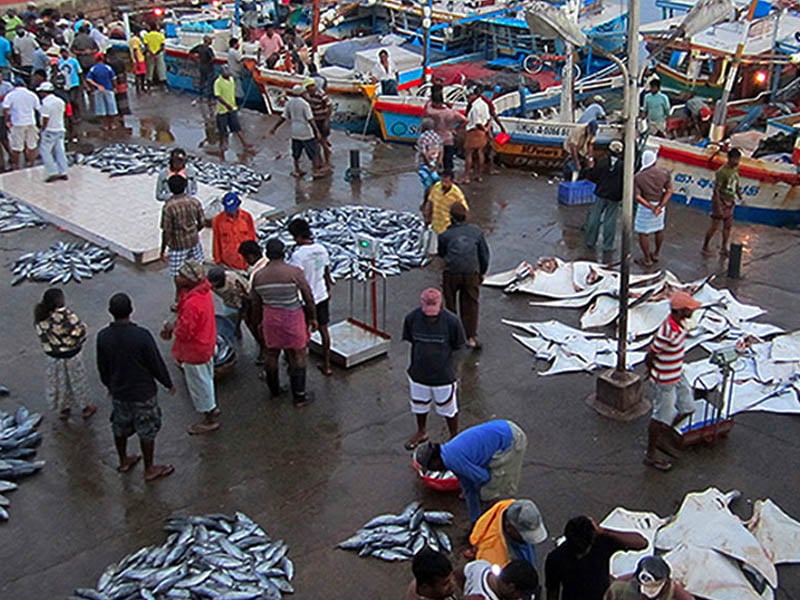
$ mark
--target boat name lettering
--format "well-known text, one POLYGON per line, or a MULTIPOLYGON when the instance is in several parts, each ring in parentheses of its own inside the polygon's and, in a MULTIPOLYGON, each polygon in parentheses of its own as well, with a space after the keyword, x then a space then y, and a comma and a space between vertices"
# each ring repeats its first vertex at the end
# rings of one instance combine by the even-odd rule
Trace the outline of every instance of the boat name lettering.
POLYGON ((557 137, 567 137, 570 132, 570 128, 565 126, 536 124, 530 123, 519 123, 517 127, 517 131, 533 135, 543 135, 557 137))

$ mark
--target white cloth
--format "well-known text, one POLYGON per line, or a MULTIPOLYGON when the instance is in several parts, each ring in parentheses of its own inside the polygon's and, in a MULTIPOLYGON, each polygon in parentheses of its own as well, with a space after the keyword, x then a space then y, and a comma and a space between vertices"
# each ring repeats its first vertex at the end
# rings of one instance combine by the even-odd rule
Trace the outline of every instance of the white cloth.
POLYGON ((371 73, 372 76, 379 81, 388 80, 393 80, 397 71, 397 68, 390 55, 387 63, 389 68, 385 69, 379 59, 372 68, 371 73))
POLYGON ((298 140, 309 140, 314 139, 314 132, 310 123, 313 118, 313 114, 310 106, 306 100, 299 96, 289 97, 284 109, 283 115, 284 119, 289 120, 291 125, 291 138, 298 140))
POLYGON ((501 600, 489 587, 488 580, 492 565, 487 560, 476 560, 466 564, 464 568, 465 581, 464 588, 464 597, 473 595, 490 600, 501 600))
POLYGON ((479 126, 486 126, 491 120, 491 114, 487 103, 478 98, 473 103, 467 115, 468 122, 466 127, 467 131, 475 129, 479 126))
POLYGON ((42 118, 49 118, 44 131, 53 132, 65 132, 64 120, 65 108, 65 103, 63 100, 51 93, 46 96, 41 102, 39 111, 42 118))
POLYGON ((35 113, 40 107, 40 102, 35 93, 22 86, 16 86, 13 90, 6 95, 3 104, 3 109, 8 109, 10 113, 11 126, 27 126, 36 124, 35 113))
POLYGON ((289 263, 302 269, 311 288, 315 304, 318 304, 328 299, 329 295, 325 280, 325 270, 330 264, 330 257, 328 252, 320 243, 314 243, 310 244, 297 245, 293 252, 289 263))

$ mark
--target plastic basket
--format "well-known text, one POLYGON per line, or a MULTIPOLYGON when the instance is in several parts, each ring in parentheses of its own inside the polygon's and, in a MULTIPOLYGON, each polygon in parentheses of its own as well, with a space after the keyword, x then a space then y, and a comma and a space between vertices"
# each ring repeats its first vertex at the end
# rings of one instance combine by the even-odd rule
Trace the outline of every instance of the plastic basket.
POLYGON ((510 141, 511 137, 508 133, 504 132, 500 132, 495 135, 494 139, 497 145, 502 146, 506 145, 510 141))
POLYGON ((581 205, 590 204, 595 201, 595 184, 589 181, 582 180, 571 182, 563 182, 559 184, 558 193, 558 202, 563 205, 581 205))
POLYGON ((460 490, 460 485, 458 479, 452 472, 448 472, 451 476, 443 476, 433 477, 426 475, 421 466, 415 459, 412 459, 412 465, 425 486, 435 491, 444 492, 454 492, 460 490))

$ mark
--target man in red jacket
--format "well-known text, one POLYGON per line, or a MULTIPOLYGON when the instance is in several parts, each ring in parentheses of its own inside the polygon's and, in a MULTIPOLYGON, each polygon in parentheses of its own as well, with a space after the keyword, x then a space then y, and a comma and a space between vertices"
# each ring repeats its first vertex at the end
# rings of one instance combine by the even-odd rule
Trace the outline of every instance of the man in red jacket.
POLYGON ((172 350, 173 357, 181 364, 190 396, 196 410, 204 416, 203 421, 191 425, 188 429, 189 434, 200 434, 214 431, 219 429, 218 414, 215 397, 213 357, 216 343, 216 328, 214 307, 210 284, 205 275, 204 267, 200 262, 190 259, 182 265, 175 280, 179 293, 177 316, 175 323, 166 322, 161 332, 161 337, 167 341, 174 335, 175 339, 172 350))

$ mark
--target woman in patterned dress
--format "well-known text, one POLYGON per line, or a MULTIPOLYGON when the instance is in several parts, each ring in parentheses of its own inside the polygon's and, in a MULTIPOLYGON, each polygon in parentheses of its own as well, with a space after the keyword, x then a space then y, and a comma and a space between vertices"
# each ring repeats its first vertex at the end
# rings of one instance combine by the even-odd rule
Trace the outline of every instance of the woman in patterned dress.
POLYGON ((90 403, 87 377, 83 363, 81 353, 88 329, 78 316, 65 306, 65 299, 62 289, 52 288, 46 291, 34 310, 34 318, 35 328, 46 357, 46 396, 51 408, 57 409, 62 420, 68 419, 73 406, 81 409, 83 418, 88 419, 97 411, 97 407, 90 403))

